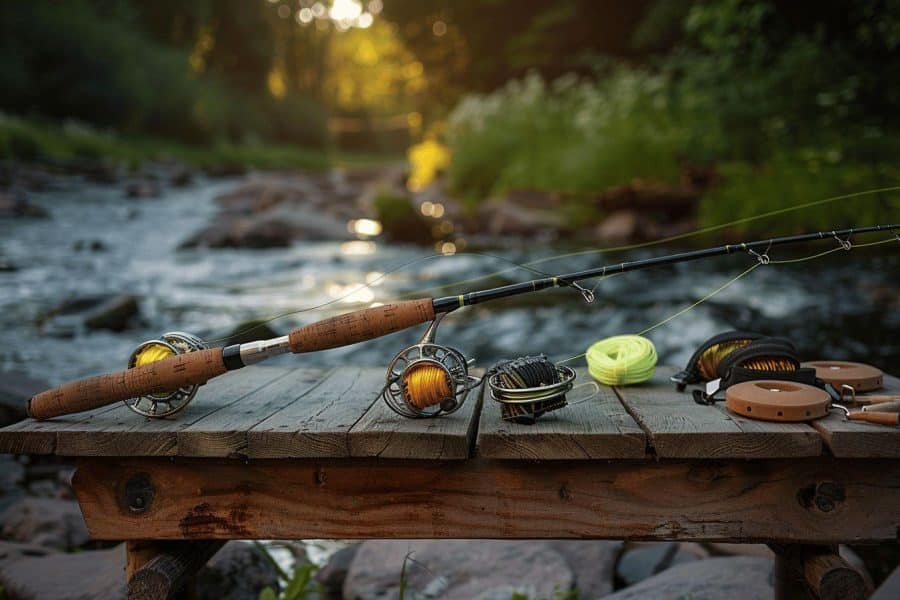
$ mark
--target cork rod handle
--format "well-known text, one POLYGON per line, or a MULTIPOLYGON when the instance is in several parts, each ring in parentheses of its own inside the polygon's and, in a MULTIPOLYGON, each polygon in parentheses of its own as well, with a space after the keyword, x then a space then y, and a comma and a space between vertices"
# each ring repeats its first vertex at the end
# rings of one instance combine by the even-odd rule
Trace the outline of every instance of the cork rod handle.
POLYGON ((327 319, 292 330, 289 334, 290 350, 295 353, 311 352, 349 345, 379 337, 433 320, 435 316, 432 298, 403 301, 360 310, 327 319))
POLYGON ((895 426, 900 425, 900 414, 896 413, 867 411, 855 411, 857 412, 852 412, 846 417, 850 420, 868 422, 870 423, 895 426))
POLYGON ((27 403, 28 415, 38 420, 43 420, 67 414, 81 412, 142 395, 160 393, 195 384, 201 384, 225 372, 221 348, 213 348, 178 355, 142 366, 115 373, 106 374, 68 383, 33 396, 27 403))

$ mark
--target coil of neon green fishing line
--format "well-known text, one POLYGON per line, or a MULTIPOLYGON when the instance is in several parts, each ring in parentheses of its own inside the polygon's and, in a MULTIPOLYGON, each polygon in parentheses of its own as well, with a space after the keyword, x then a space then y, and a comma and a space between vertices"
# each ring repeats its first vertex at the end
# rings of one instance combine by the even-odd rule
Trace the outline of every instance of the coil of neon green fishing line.
POLYGON ((647 338, 636 335, 620 335, 597 341, 588 348, 585 356, 591 376, 599 382, 608 385, 627 385, 641 383, 650 379, 654 373, 657 362, 657 352, 652 342, 647 338))

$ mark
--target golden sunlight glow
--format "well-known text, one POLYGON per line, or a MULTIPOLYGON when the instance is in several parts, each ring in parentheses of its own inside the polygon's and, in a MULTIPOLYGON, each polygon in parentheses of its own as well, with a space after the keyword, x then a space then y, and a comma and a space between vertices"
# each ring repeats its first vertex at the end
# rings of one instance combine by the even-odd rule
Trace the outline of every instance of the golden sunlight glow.
POLYGON ((376 249, 376 243, 369 241, 365 241, 357 240, 355 241, 349 241, 341 244, 340 249, 341 254, 350 256, 355 255, 366 255, 373 254, 376 249))
MULTIPOLYGON (((412 191, 419 191, 432 182, 438 174, 449 166, 451 156, 449 148, 441 144, 434 139, 430 138, 411 147, 408 152, 408 159, 411 171, 407 186, 412 191)), ((428 213, 423 209, 423 214, 430 216, 434 206, 428 208, 428 213)), ((440 213, 443 214, 443 206, 440 213)))
POLYGON ((374 301, 374 292, 361 284, 353 284, 344 286, 337 283, 330 283, 326 289, 327 293, 334 299, 338 299, 342 302, 347 303, 368 303, 374 301))
POLYGON ((283 70, 280 66, 276 65, 269 73, 267 79, 267 87, 272 96, 278 99, 283 99, 287 92, 287 87, 283 70))
POLYGON ((440 252, 445 255, 451 255, 455 254, 457 250, 456 245, 452 242, 444 242, 440 244, 439 249, 440 252))
POLYGON ((349 221, 348 226, 351 230, 358 235, 373 237, 379 235, 382 231, 382 225, 378 220, 367 219, 363 218, 349 221))

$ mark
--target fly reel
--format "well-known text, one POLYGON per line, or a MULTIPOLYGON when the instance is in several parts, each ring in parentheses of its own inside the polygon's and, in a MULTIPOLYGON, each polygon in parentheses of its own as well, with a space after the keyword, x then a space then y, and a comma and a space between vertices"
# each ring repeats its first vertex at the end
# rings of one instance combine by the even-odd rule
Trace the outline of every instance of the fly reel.
MULTIPOLYGON (((208 344, 196 336, 182 332, 167 332, 158 339, 148 340, 137 346, 130 356, 128 363, 128 369, 145 365, 180 354, 206 349, 208 344)), ((182 410, 194 397, 200 385, 196 384, 182 387, 174 391, 145 395, 125 400, 126 406, 133 411, 146 417, 159 418, 170 416, 182 410)))
POLYGON ((480 379, 468 374, 469 361, 460 351, 452 347, 434 343, 435 333, 444 314, 438 314, 418 344, 408 347, 396 355, 388 367, 385 386, 381 395, 386 404, 396 413, 407 418, 431 418, 452 413, 462 407, 470 390, 480 385, 480 379))

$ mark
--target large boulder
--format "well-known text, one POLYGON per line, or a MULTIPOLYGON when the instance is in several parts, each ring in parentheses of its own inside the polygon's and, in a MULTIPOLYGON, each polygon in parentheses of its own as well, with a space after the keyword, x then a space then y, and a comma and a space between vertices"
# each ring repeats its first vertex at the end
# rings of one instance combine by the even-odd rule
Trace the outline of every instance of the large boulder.
POLYGON ((10 556, 9 560, 0 559, 0 582, 6 597, 12 600, 115 600, 125 599, 125 549, 123 544, 109 550, 91 551, 69 554, 52 552, 41 556, 36 549, 10 547, 6 550, 10 556))
POLYGON ((196 579, 196 599, 201 600, 257 600, 262 590, 268 587, 275 590, 279 589, 278 573, 266 553, 255 545, 247 542, 229 541, 199 572, 196 579))
POLYGON ((449 600, 507 600, 517 593, 533 598, 550 598, 573 589, 576 582, 576 575, 561 553, 554 549, 550 543, 541 541, 471 540, 378 540, 363 542, 352 563, 344 583, 343 592, 346 600, 369 600, 394 598, 398 596, 403 572, 407 594, 449 600))
POLYGON ((114 296, 88 296, 72 298, 64 301, 43 315, 39 321, 44 332, 51 335, 67 336, 72 335, 80 328, 93 329, 106 329, 114 331, 122 331, 132 326, 139 314, 138 298, 127 293, 114 296))
POLYGON ((315 581, 321 585, 325 598, 331 600, 341 600, 343 587, 346 577, 359 549, 360 544, 353 544, 340 549, 331 556, 326 564, 315 573, 315 581))
MULTIPOLYGON (((59 553, 31 545, 0 543, 0 585, 10 600, 116 600, 125 598, 126 583, 124 569, 126 558, 124 543, 108 550, 78 552, 71 554, 59 553)), ((197 600, 257 600, 265 586, 278 590, 278 575, 261 550, 249 543, 232 541, 227 543, 196 575, 196 596, 197 600)))
POLYGON ((771 600, 774 594, 773 585, 773 561, 760 557, 732 557, 701 560, 675 566, 634 585, 604 597, 604 600, 663 600, 671 598, 689 598, 693 600, 771 600))
POLYGON ((47 498, 23 497, 6 508, 0 515, 0 533, 4 538, 14 541, 63 550, 71 550, 81 547, 91 539, 77 502, 47 498))
POLYGON ((347 228, 346 222, 327 214, 293 205, 285 205, 248 217, 243 217, 226 214, 220 215, 212 224, 193 235, 181 244, 181 248, 201 247, 220 248, 252 248, 256 249, 286 247, 290 246, 295 240, 316 241, 345 241, 353 238, 347 228))
POLYGON ((673 542, 640 544, 624 552, 618 562, 616 569, 617 577, 626 585, 633 585, 667 569, 674 565, 692 562, 705 557, 707 553, 695 545, 680 544, 673 542))

